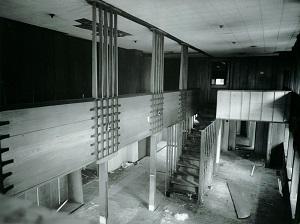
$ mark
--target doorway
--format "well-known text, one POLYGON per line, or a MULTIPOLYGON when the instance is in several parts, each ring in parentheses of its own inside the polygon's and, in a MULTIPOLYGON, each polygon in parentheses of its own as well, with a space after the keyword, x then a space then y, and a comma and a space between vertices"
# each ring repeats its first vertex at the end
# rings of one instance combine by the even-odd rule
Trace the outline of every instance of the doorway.
POLYGON ((256 133, 256 122, 254 121, 236 121, 236 147, 237 149, 248 150, 254 150, 256 133))

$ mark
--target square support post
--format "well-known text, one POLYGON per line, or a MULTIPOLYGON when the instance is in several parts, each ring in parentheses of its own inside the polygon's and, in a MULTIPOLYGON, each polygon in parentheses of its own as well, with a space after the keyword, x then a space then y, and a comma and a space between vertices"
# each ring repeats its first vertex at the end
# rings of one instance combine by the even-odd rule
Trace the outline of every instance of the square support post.
POLYGON ((84 203, 83 198, 82 178, 81 173, 81 169, 80 169, 68 174, 68 200, 72 201, 73 202, 82 204, 84 203))
POLYGON ((222 141, 221 150, 224 151, 228 151, 228 147, 229 131, 229 120, 222 120, 222 129, 223 127, 222 131, 223 129, 222 141))
POLYGON ((99 164, 99 209, 100 213, 99 222, 101 224, 105 224, 107 223, 108 213, 108 162, 106 161, 99 164))
POLYGON ((149 194, 149 211, 153 211, 156 209, 156 205, 155 201, 156 197, 156 164, 157 148, 157 144, 158 134, 156 133, 150 137, 150 164, 149 162, 150 170, 150 175, 149 194))

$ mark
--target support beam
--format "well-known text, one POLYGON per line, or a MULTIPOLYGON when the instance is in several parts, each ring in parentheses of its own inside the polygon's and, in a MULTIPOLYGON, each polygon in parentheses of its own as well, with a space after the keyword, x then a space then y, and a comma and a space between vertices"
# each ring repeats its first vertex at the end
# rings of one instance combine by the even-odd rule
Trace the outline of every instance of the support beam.
POLYGON ((149 163, 150 171, 150 175, 149 194, 149 211, 154 211, 156 208, 156 167, 156 157, 157 151, 156 153, 158 134, 155 134, 150 137, 150 165, 149 163))
POLYGON ((152 53, 151 76, 151 85, 150 87, 152 95, 151 103, 151 122, 150 120, 151 128, 150 151, 150 174, 149 197, 149 210, 154 211, 156 207, 156 203, 155 199, 156 193, 156 149, 159 135, 163 128, 163 85, 164 63, 164 37, 158 30, 154 29, 153 31, 152 53))
POLYGON ((84 203, 83 197, 82 178, 81 173, 81 169, 68 174, 68 200, 70 200, 70 201, 82 204, 84 203))
POLYGON ((222 141, 221 150, 224 151, 228 151, 228 147, 229 131, 229 121, 227 120, 222 120, 223 126, 222 124, 223 130, 222 141))
POLYGON ((108 215, 108 167, 107 160, 106 162, 100 163, 99 166, 99 207, 100 215, 99 220, 100 224, 105 224, 107 223, 108 215))
POLYGON ((255 138, 256 134, 255 136, 256 130, 256 122, 254 121, 250 121, 249 124, 250 122, 249 127, 249 146, 252 148, 254 148, 255 142, 255 138))
POLYGON ((151 30, 157 30, 166 37, 180 44, 183 44, 196 51, 206 56, 211 57, 213 57, 211 55, 206 52, 191 45, 166 32, 151 24, 145 21, 126 12, 116 7, 101 0, 86 0, 88 3, 93 4, 95 3, 103 8, 107 9, 129 20, 137 23, 141 25, 146 27, 151 30))
POLYGON ((272 149, 272 145, 273 129, 273 123, 271 122, 269 123, 268 132, 268 138, 267 145, 266 160, 266 167, 269 167, 270 165, 271 153, 272 149))
POLYGON ((228 148, 230 150, 235 150, 236 144, 236 121, 232 120, 230 120, 229 123, 229 133, 228 148))
POLYGON ((188 69, 188 47, 186 45, 182 45, 181 48, 181 54, 180 71, 179 89, 180 90, 185 90, 187 89, 187 85, 188 69))

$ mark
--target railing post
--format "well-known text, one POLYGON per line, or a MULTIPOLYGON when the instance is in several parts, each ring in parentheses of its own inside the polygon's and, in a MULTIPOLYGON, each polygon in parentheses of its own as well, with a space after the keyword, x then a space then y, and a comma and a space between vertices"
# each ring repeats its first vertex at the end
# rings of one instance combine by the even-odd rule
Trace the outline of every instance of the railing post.
POLYGON ((198 203, 202 203, 203 201, 204 183, 205 180, 204 175, 204 166, 205 148, 205 131, 203 130, 200 131, 201 135, 200 140, 201 138, 200 147, 200 152, 199 169, 199 179, 198 196, 198 203))

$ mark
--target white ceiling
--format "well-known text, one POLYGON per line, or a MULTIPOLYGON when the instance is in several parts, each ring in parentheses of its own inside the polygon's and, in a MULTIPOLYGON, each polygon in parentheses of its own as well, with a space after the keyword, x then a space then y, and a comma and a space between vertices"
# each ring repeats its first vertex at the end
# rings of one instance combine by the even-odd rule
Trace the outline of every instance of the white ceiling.
MULTIPOLYGON (((215 56, 229 56, 242 54, 255 55, 267 55, 279 51, 289 51, 296 41, 296 37, 300 30, 300 0, 294 0, 182 0, 107 0, 105 1, 164 30, 182 40, 215 56), (223 24, 223 28, 218 27, 223 24)), ((0 0, 0 16, 11 19, 51 29, 67 33, 71 35, 86 39, 91 39, 91 32, 72 26, 78 24, 74 20, 82 18, 91 19, 91 7, 83 0, 0 0), (48 14, 50 13, 57 14, 52 20, 48 14)), ((123 18, 119 18, 119 29, 133 35, 119 38, 119 45, 126 48, 139 49, 147 52, 151 52, 151 32, 146 28, 123 18)), ((176 42, 166 39, 165 44, 165 51, 179 52, 180 47, 176 42)))

